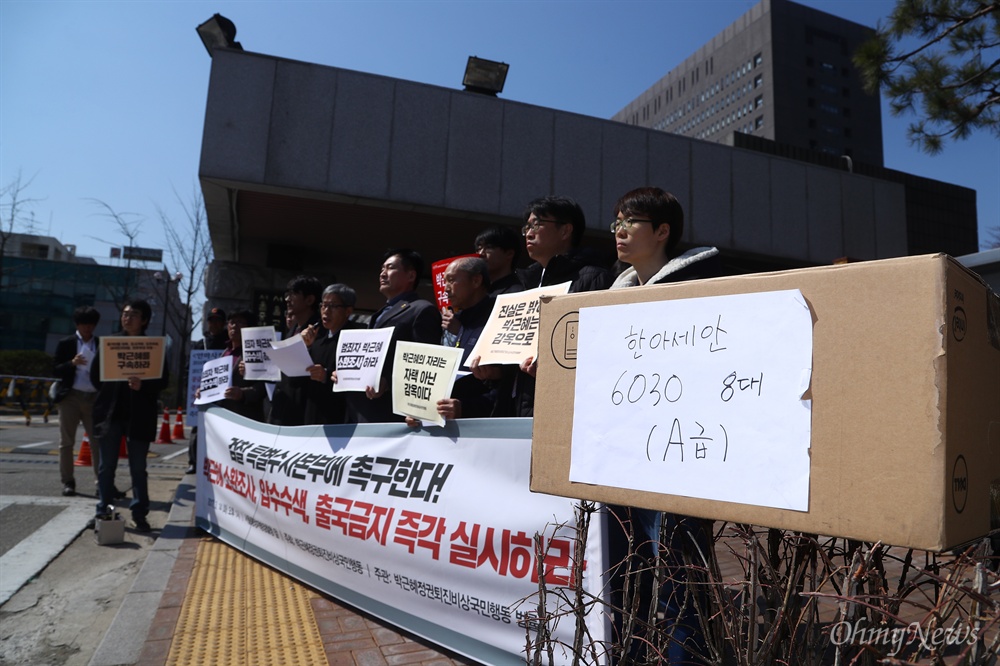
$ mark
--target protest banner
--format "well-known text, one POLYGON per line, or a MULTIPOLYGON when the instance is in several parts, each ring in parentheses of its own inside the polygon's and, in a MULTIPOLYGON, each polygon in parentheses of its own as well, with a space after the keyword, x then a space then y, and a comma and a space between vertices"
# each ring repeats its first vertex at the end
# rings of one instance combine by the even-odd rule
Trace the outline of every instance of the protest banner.
POLYGON ((333 385, 334 392, 349 391, 364 391, 368 385, 378 390, 381 375, 389 348, 394 326, 376 329, 342 329, 338 339, 336 358, 338 382, 333 385))
POLYGON ((268 326, 243 328, 241 332, 243 351, 243 359, 245 370, 244 378, 248 380, 278 382, 281 377, 280 369, 274 364, 269 355, 271 348, 271 343, 278 338, 273 327, 268 326))
POLYGON ((479 254, 466 254, 452 257, 434 262, 431 267, 431 274, 435 297, 439 310, 442 311, 446 308, 450 307, 449 299, 445 289, 444 274, 451 262, 457 259, 465 257, 478 258, 479 254))
POLYGON ((449 397, 456 377, 456 372, 461 361, 463 352, 460 348, 401 341, 396 345, 392 379, 393 413, 408 416, 441 426, 445 425, 445 419, 437 411, 436 401, 449 397))
POLYGON ((99 339, 101 345, 99 375, 101 381, 126 381, 133 376, 144 380, 161 378, 163 374, 165 351, 165 337, 131 336, 104 336, 99 339))
POLYGON ((571 282, 558 284, 515 293, 498 295, 493 309, 485 327, 469 355, 469 360, 479 357, 481 364, 518 364, 522 361, 537 355, 540 297, 562 295, 568 293, 571 282))
POLYGON ((204 364, 211 360, 221 357, 223 350, 192 349, 189 355, 188 385, 187 396, 186 416, 191 417, 196 416, 198 410, 194 403, 196 390, 200 388, 201 382, 201 375, 204 364))
MULTIPOLYGON (((602 599, 604 514, 593 514, 582 562, 575 559, 576 525, 573 500, 529 492, 531 419, 473 419, 450 421, 444 429, 414 430, 400 424, 282 427, 256 423, 212 404, 202 411, 196 503, 196 525, 227 543, 310 586, 411 633, 481 663, 523 665, 526 637, 538 641, 541 622, 551 631, 555 663, 570 663, 576 620, 568 614, 576 592, 571 588, 575 574, 582 574, 584 596, 591 599, 602 599), (545 618, 539 619, 539 571, 546 583, 545 618)), ((609 626, 598 602, 586 616, 586 647, 595 649, 599 663, 605 663, 609 626)))
POLYGON ((203 367, 199 391, 199 396, 195 401, 196 405, 206 404, 224 399, 226 389, 232 384, 233 356, 226 356, 206 362, 203 367))

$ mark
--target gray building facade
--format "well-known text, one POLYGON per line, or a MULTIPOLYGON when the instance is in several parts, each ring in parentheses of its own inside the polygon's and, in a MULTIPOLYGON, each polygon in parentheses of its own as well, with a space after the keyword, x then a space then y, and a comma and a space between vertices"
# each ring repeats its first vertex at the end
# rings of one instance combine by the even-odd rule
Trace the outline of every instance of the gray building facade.
POLYGON ((860 75, 850 59, 856 48, 875 33, 872 29, 787 0, 762 0, 612 117, 619 122, 733 146, 733 134, 746 134, 829 155, 850 157, 854 160, 877 166, 883 165, 880 102, 878 96, 864 93, 860 75))
POLYGON ((199 173, 216 259, 205 291, 210 303, 227 309, 275 298, 289 278, 301 272, 349 284, 358 291, 360 311, 375 311, 384 302, 377 289, 377 272, 383 252, 390 247, 412 246, 430 262, 471 251, 476 234, 491 223, 520 226, 522 209, 529 200, 549 194, 568 195, 581 203, 589 225, 583 242, 613 258, 613 240, 606 227, 617 198, 636 186, 653 184, 674 192, 684 207, 687 220, 681 246, 717 245, 731 274, 826 264, 845 256, 863 260, 907 255, 906 191, 902 185, 830 167, 473 93, 242 51, 219 49, 213 55, 199 173))

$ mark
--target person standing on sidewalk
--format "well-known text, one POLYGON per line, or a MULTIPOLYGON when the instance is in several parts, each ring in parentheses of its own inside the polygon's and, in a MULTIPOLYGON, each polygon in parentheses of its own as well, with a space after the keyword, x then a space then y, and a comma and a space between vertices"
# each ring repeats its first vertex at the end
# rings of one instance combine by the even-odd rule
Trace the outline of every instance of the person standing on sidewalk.
MULTIPOLYGON (((92 413, 96 390, 90 379, 90 365, 96 353, 97 338, 93 334, 100 318, 99 312, 91 306, 80 306, 74 312, 73 317, 76 333, 59 341, 54 354, 54 375, 59 379, 55 400, 57 405, 60 432, 59 465, 63 496, 72 496, 76 494, 73 453, 78 425, 82 422, 87 438, 93 438, 92 413)), ((91 459, 96 482, 98 472, 99 454, 95 445, 92 449, 91 459)))
MULTIPOLYGON (((109 514, 115 499, 115 476, 121 439, 125 437, 132 485, 133 497, 129 507, 132 513, 134 528, 140 532, 150 532, 151 528, 146 518, 149 511, 149 503, 146 462, 150 444, 156 437, 159 392, 166 386, 168 375, 166 368, 161 378, 142 380, 133 376, 126 381, 100 382, 100 349, 91 368, 91 379, 98 391, 94 406, 93 417, 95 432, 99 440, 100 451, 98 516, 109 514)), ((150 304, 144 300, 132 300, 123 307, 121 315, 122 336, 144 336, 152 315, 150 304)))

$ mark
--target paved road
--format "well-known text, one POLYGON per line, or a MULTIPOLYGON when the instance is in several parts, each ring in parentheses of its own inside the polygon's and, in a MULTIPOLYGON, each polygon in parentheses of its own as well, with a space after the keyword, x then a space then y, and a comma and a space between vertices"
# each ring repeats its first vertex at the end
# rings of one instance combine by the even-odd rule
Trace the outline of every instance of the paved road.
MULTIPOLYGON (((36 418, 28 428, 21 417, 0 416, 0 664, 87 664, 120 605, 168 515, 175 490, 187 467, 186 440, 170 445, 152 445, 149 463, 152 534, 146 535, 127 530, 124 544, 100 547, 85 526, 94 511, 96 496, 91 467, 75 466, 78 496, 62 498, 58 466, 58 427, 54 417, 48 425, 36 418)), ((119 488, 129 487, 127 463, 121 459, 118 472, 119 488)))

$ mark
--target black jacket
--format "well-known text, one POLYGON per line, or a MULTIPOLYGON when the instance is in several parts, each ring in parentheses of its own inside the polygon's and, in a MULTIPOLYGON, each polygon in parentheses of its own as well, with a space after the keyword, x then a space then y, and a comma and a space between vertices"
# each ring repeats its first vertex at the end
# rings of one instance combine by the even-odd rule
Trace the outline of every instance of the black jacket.
MULTIPOLYGON (((519 269, 517 273, 525 289, 530 289, 570 282, 569 293, 575 293, 607 289, 612 283, 611 273, 605 268, 597 264, 597 258, 589 256, 583 252, 574 250, 567 254, 554 256, 548 263, 544 270, 537 262, 524 269, 519 269)), ((495 407, 492 416, 533 417, 535 386, 535 378, 523 372, 517 366, 504 366, 504 377, 498 382, 495 407)))
POLYGON ((394 328, 383 371, 383 377, 388 387, 384 394, 374 400, 369 400, 364 393, 352 392, 347 393, 348 421, 360 423, 389 422, 402 422, 404 417, 392 413, 391 375, 396 344, 399 340, 432 344, 440 344, 441 336, 441 315, 436 305, 422 298, 415 292, 404 293, 394 304, 373 315, 368 328, 394 328))
MULTIPOLYGON (((59 381, 55 402, 59 402, 67 396, 73 387, 76 377, 76 367, 71 360, 76 356, 78 347, 78 336, 74 335, 61 339, 57 344, 54 356, 54 375, 59 381)), ((95 348, 99 348, 99 339, 94 335, 95 348)))

